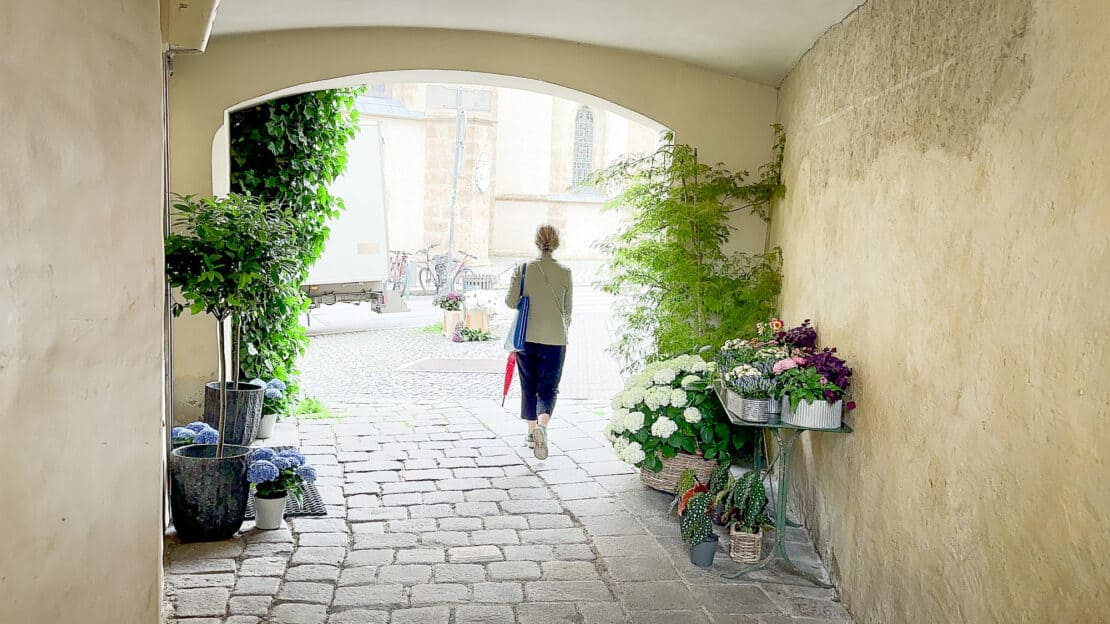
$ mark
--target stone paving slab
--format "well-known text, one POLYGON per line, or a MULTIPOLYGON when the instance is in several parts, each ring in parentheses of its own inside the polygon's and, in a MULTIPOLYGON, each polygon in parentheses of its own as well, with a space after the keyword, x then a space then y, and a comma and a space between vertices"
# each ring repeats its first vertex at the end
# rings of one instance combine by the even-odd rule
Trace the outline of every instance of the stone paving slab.
MULTIPOLYGON (((302 422, 295 428, 302 444, 335 470, 335 499, 327 517, 293 519, 277 531, 257 531, 248 522, 236 538, 213 544, 180 545, 169 539, 166 599, 178 624, 484 624, 730 623, 793 624, 852 621, 832 590, 776 584, 782 578, 774 569, 738 582, 721 577, 739 567, 727 558, 725 539, 712 569, 694 568, 678 535, 677 519, 667 516, 668 496, 643 487, 635 470, 616 461, 600 432, 606 416, 602 403, 563 401, 551 429, 552 455, 540 462, 521 443, 522 423, 491 400, 365 401, 337 405, 343 420, 302 422)), ((787 548, 800 564, 824 572, 804 529, 790 529, 787 548)))

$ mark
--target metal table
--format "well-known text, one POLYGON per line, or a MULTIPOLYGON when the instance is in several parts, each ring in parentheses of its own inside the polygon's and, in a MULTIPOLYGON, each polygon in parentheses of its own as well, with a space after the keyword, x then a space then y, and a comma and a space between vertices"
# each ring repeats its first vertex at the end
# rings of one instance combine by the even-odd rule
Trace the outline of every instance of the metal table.
MULTIPOLYGON (((764 568, 777 557, 781 559, 785 567, 795 575, 821 588, 830 588, 834 587, 803 571, 789 559, 785 545, 785 535, 787 526, 801 526, 788 521, 786 516, 790 458, 792 447, 799 436, 806 431, 846 434, 853 431, 849 425, 845 424, 836 429, 816 429, 787 424, 779 421, 760 423, 744 421, 728 409, 721 387, 714 387, 724 410, 736 418, 731 419, 734 426, 758 428, 771 431, 779 450, 773 459, 767 460, 767 472, 777 463, 778 483, 775 494, 775 540, 770 553, 758 562, 725 577, 732 579, 764 568)), ((757 461, 756 470, 760 469, 757 461)))

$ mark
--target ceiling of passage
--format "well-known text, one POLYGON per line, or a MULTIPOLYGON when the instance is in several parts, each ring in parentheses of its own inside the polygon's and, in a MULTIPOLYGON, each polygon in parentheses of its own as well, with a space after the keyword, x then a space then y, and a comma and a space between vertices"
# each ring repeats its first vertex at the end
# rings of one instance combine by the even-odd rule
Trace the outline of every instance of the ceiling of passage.
POLYGON ((405 0, 221 0, 213 31, 217 35, 302 28, 348 27, 415 27, 483 31, 550 38, 646 53, 699 65, 776 87, 789 70, 822 33, 851 13, 863 0, 700 0, 696 2, 667 0, 405 0))

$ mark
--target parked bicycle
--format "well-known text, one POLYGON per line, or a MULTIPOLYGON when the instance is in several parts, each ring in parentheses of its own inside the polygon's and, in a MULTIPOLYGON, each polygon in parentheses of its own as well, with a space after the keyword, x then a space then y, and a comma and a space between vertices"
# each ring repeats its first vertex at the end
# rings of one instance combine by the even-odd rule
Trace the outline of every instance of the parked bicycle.
POLYGON ((403 298, 407 296, 411 281, 411 272, 408 252, 402 250, 400 251, 390 251, 390 267, 387 287, 394 291, 399 291, 399 295, 403 298))
POLYGON ((462 258, 449 262, 446 255, 437 255, 431 258, 425 267, 421 268, 418 274, 418 280, 422 289, 427 293, 430 289, 440 293, 448 286, 447 292, 465 292, 469 285, 472 289, 475 280, 476 274, 469 266, 470 261, 478 259, 475 256, 464 251, 457 252, 462 258))
POLYGON ((423 260, 418 261, 409 269, 415 269, 415 265, 421 267, 416 270, 417 283, 419 284, 423 294, 429 294, 428 285, 433 285, 434 281, 432 280, 434 260, 430 252, 439 245, 432 244, 424 248, 420 249, 413 253, 413 256, 423 256, 423 260))

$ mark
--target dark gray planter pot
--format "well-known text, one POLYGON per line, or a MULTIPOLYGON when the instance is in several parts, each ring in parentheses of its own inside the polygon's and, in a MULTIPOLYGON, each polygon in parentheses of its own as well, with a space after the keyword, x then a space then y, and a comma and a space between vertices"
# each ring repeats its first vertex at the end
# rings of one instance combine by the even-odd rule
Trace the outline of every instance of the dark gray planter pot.
POLYGON ((216 459, 216 445, 191 445, 175 449, 170 456, 170 498, 173 523, 182 542, 215 541, 231 538, 240 528, 245 515, 249 493, 247 474, 251 451, 250 447, 224 444, 224 457, 216 459))
MULTIPOLYGON (((248 382, 227 383, 227 411, 224 430, 221 434, 225 444, 248 445, 254 441, 261 417, 265 388, 248 382)), ((219 382, 210 382, 205 386, 204 403, 204 421, 213 428, 219 430, 219 382)))
POLYGON ((690 558, 692 563, 696 566, 706 568, 711 567, 717 551, 719 538, 714 534, 707 540, 695 545, 691 549, 690 558))

